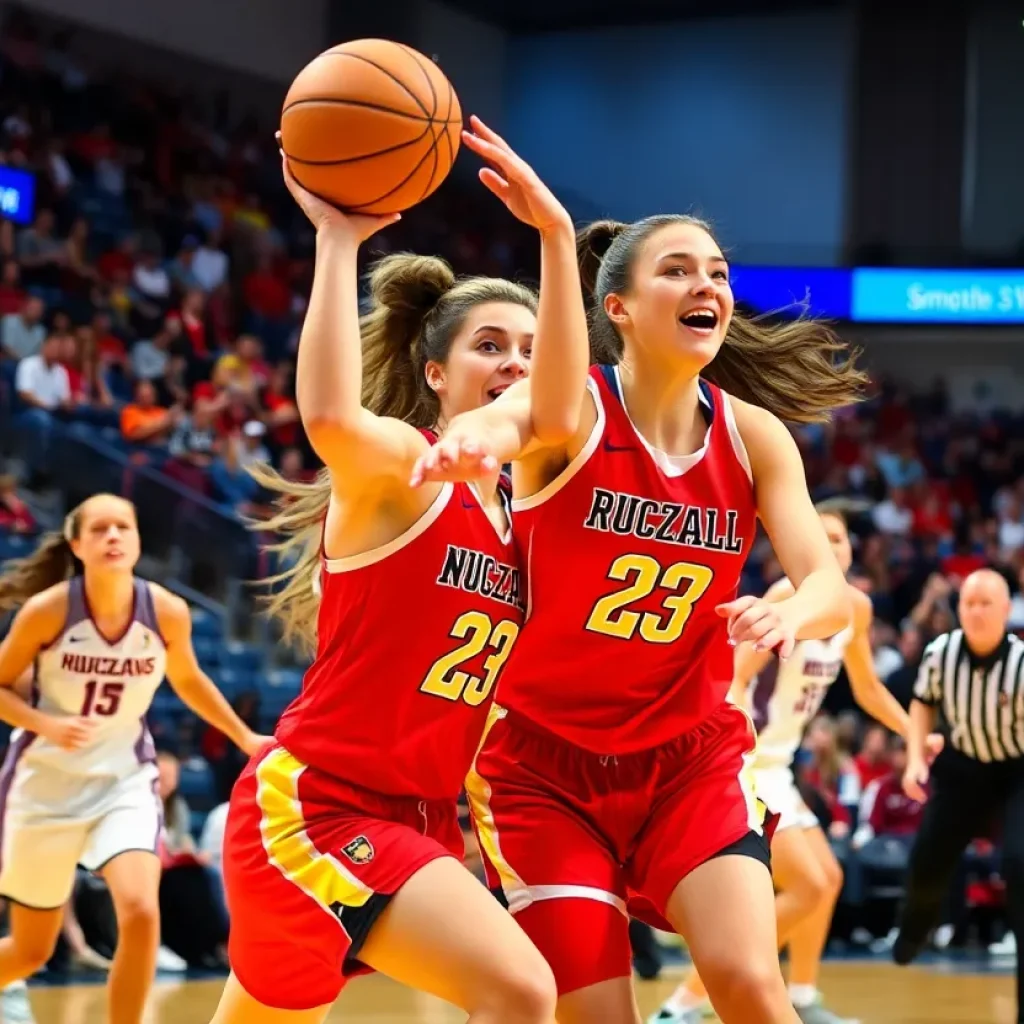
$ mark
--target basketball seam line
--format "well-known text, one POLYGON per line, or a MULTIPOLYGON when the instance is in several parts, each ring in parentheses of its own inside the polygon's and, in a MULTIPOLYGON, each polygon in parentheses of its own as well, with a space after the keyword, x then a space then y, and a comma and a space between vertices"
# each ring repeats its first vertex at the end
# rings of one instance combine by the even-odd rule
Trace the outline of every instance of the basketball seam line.
POLYGON ((438 137, 434 127, 436 123, 435 118, 439 107, 438 97, 429 73, 420 60, 418 53, 403 44, 399 44, 411 57, 425 78, 432 97, 431 119, 428 128, 432 136, 432 142, 430 154, 433 158, 433 166, 429 176, 418 201, 422 201, 432 190, 438 169, 438 137))
POLYGON ((390 107, 366 101, 328 97, 307 97, 300 100, 296 100, 289 104, 282 112, 282 116, 295 107, 316 104, 349 106, 385 112, 401 118, 428 123, 434 120, 430 115, 418 115, 396 110, 390 107))
POLYGON ((331 159, 313 160, 301 158, 287 153, 288 160, 297 164, 310 167, 325 166, 334 166, 360 162, 382 155, 389 154, 420 142, 428 135, 434 122, 430 121, 424 121, 425 126, 418 136, 404 142, 398 143, 383 149, 354 156, 331 159))
POLYGON ((381 73, 392 80, 403 89, 423 112, 426 116, 431 117, 425 106, 420 100, 403 81, 387 69, 371 59, 359 54, 343 51, 329 50, 327 56, 347 57, 361 61, 375 68, 381 73))
POLYGON ((436 141, 406 176, 406 177, 399 182, 386 192, 375 198, 362 204, 355 205, 345 208, 351 212, 357 212, 382 201, 394 194, 404 187, 414 176, 421 168, 425 162, 436 148, 436 141))

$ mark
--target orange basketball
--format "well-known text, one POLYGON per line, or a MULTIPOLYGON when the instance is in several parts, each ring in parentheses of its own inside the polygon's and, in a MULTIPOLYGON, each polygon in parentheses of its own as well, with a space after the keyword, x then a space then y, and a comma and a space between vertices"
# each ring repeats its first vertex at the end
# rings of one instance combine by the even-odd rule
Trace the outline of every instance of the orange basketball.
POLYGON ((284 102, 281 123, 282 146, 295 179, 313 194, 349 212, 383 214, 404 211, 434 192, 449 173, 459 148, 462 120, 460 104, 450 82, 431 60, 406 45, 386 40, 364 39, 339 45, 319 55, 301 71, 292 84, 284 102))

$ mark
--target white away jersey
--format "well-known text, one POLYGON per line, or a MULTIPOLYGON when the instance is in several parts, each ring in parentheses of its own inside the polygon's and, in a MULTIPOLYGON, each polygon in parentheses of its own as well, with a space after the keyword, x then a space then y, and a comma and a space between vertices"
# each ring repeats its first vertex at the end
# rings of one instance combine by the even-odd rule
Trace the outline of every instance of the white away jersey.
POLYGON ((790 764, 802 738, 806 726, 818 711, 828 689, 837 678, 842 667, 845 651, 853 635, 852 629, 848 628, 828 640, 799 640, 791 657, 783 664, 774 656, 752 682, 747 692, 748 708, 758 732, 758 740, 755 767, 759 768, 790 764))
POLYGON ((144 764, 156 761, 154 745, 145 720, 155 692, 166 674, 166 648, 158 628, 150 585, 141 579, 134 580, 134 613, 125 633, 110 641, 103 637, 92 619, 81 575, 69 581, 67 618, 64 629, 56 641, 38 655, 31 696, 35 707, 55 716, 85 716, 98 723, 94 739, 87 747, 74 751, 63 750, 40 736, 19 729, 14 733, 3 773, 6 777, 17 763, 22 770, 58 771, 71 775, 98 778, 124 778, 144 764))

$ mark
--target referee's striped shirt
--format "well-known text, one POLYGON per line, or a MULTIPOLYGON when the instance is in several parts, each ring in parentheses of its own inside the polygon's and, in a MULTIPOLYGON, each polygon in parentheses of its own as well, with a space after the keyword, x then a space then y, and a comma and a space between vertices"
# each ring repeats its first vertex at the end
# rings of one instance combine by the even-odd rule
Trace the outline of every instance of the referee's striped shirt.
POLYGON ((914 698, 940 710, 950 729, 950 742, 954 748, 969 757, 985 763, 1024 758, 1024 641, 1009 633, 996 650, 982 658, 971 651, 960 628, 936 637, 926 648, 914 687, 914 698))

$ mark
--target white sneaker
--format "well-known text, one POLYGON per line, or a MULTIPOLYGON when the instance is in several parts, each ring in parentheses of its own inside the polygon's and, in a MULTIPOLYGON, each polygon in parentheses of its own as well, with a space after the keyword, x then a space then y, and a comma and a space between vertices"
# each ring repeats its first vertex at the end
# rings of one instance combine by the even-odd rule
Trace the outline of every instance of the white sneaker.
POLYGON ((988 951, 991 955, 1013 957, 1017 955, 1017 943, 1015 935, 1012 931, 1008 931, 1000 941, 989 945, 988 951))
POLYGON ((187 962, 171 950, 165 946, 160 946, 157 958, 157 970, 173 973, 183 973, 188 970, 188 966, 187 962))
POLYGON ((12 983, 0 992, 0 1019, 6 1024, 35 1024, 28 996, 28 988, 24 979, 12 983))

